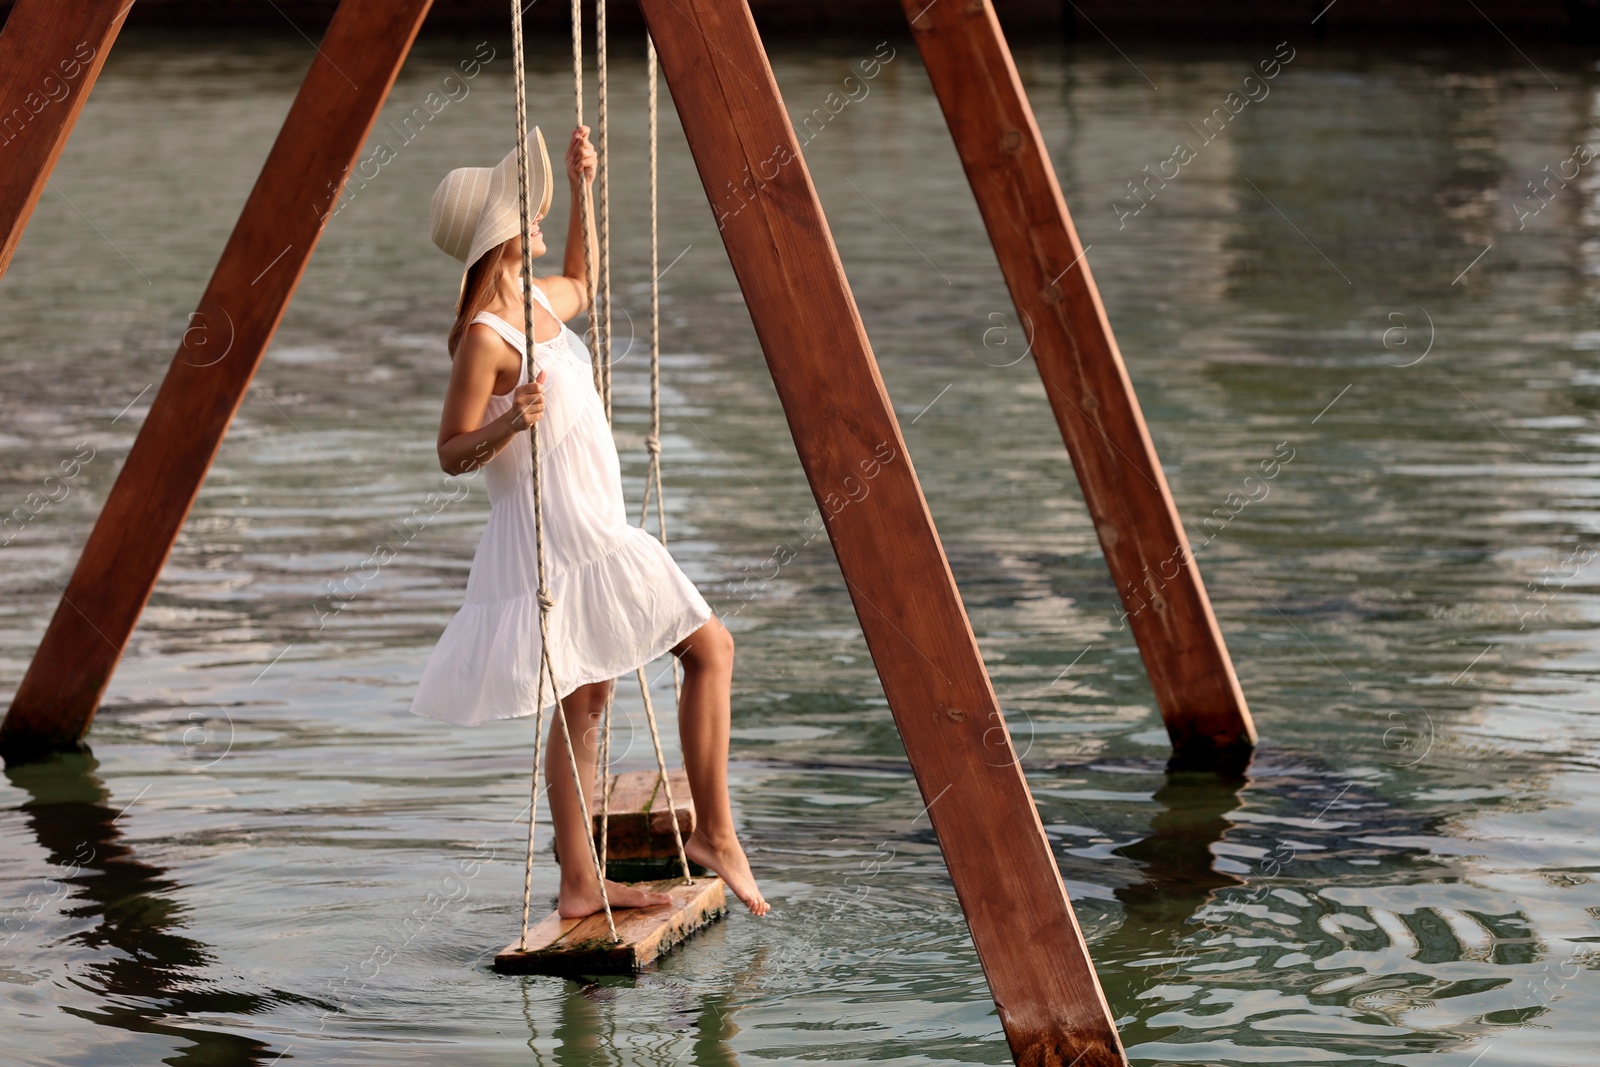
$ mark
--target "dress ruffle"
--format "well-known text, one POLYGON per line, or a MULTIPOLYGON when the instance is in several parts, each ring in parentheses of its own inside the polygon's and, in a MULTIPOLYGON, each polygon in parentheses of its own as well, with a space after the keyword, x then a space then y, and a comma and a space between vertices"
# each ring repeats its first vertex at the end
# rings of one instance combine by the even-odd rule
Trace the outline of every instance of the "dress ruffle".
MULTIPOLYGON (((557 680, 562 698, 581 686, 618 677, 665 654, 710 619, 712 611, 657 540, 636 527, 637 535, 617 544, 609 554, 547 579, 555 603, 548 618, 557 680), (633 611, 596 611, 587 604, 632 605, 633 611)), ((412 707, 415 713, 465 726, 532 714, 537 698, 541 650, 536 592, 483 603, 468 602, 448 624, 429 661, 412 707)), ((546 681, 543 704, 548 708, 556 702, 546 681)))

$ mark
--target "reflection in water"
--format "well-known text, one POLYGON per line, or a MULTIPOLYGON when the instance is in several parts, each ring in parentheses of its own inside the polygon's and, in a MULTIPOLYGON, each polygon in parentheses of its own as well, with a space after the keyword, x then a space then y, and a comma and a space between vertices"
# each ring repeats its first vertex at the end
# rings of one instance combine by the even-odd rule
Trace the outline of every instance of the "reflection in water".
POLYGON ((559 1019, 553 1034, 556 1041, 555 1062, 560 1067, 580 1067, 586 1065, 614 1064, 618 1062, 611 1033, 614 1027, 607 1026, 600 1008, 600 1002, 614 1000, 612 990, 600 985, 577 982, 564 982, 559 1019), (603 1059, 600 1054, 603 1047, 608 1049, 603 1059))
POLYGON ((1126 919, 1092 948, 1108 997, 1115 1004, 1144 1006, 1122 1032, 1135 1063, 1246 1060, 1266 1045, 1284 1054, 1288 1042, 1306 1056, 1330 1050, 1358 1058, 1379 1029, 1409 1029, 1412 1048, 1440 1052, 1471 1049, 1479 1037, 1544 1016, 1578 975, 1577 954, 1538 935, 1535 919, 1512 898, 1463 880, 1457 861, 1428 847, 1442 838, 1443 820, 1390 804, 1369 782, 1276 753, 1241 784, 1200 775, 1171 775, 1152 797, 1161 808, 1145 837, 1114 852, 1138 863, 1140 881, 1114 890, 1126 919), (1404 864, 1410 878, 1362 876, 1377 867, 1404 864), (1492 978, 1479 965, 1490 962, 1492 978))
MULTIPOLYGON (((1100 967, 1102 985, 1110 1002, 1120 1006, 1134 1003, 1153 978, 1147 969, 1106 968, 1105 961, 1146 958, 1154 945, 1176 946, 1181 938, 1194 929, 1195 915, 1212 902, 1217 890, 1244 885, 1245 880, 1217 869, 1215 847, 1233 825, 1226 816, 1242 806, 1247 779, 1206 773, 1169 771, 1152 798, 1161 809, 1151 820, 1147 836, 1112 852, 1135 863, 1140 880, 1115 888, 1114 895, 1124 908, 1124 919, 1112 933, 1096 942, 1091 952, 1100 967)), ((1129 1042, 1141 1035, 1137 1026, 1123 1033, 1129 1042)))
POLYGON ((710 989, 694 980, 669 979, 665 987, 674 1006, 669 1024, 639 1029, 630 996, 644 994, 647 979, 613 976, 588 982, 563 979, 557 1020, 550 1035, 556 1046, 550 1059, 540 1045, 533 1004, 534 990, 547 980, 531 978, 521 982, 523 1013, 529 1032, 528 1047, 536 1064, 552 1063, 558 1067, 595 1067, 635 1062, 670 1067, 738 1067, 740 1062, 730 1043, 741 1030, 732 1017, 755 989, 755 978, 764 971, 766 947, 758 947, 750 962, 729 980, 717 980, 710 989))
POLYGON ((1115 890, 1115 896, 1125 907, 1127 917, 1119 933, 1112 938, 1130 937, 1147 946, 1154 935, 1183 929, 1193 913, 1210 901, 1216 889, 1244 884, 1238 877, 1216 870, 1212 848, 1232 825, 1225 816, 1242 806, 1241 792, 1249 780, 1196 772, 1169 773, 1164 784, 1153 796, 1162 811, 1152 819, 1150 833, 1144 839, 1115 851, 1138 865, 1144 880, 1115 890))
POLYGON ((732 1018, 737 1006, 736 993, 728 991, 706 995, 702 1000, 703 1008, 697 1020, 691 1062, 698 1067, 737 1067, 739 1062, 729 1042, 740 1030, 732 1018))
POLYGON ((191 1014, 251 1014, 286 996, 268 997, 204 987, 203 971, 214 959, 207 946, 173 931, 183 926, 183 906, 167 895, 179 885, 161 868, 142 862, 121 839, 117 822, 123 813, 107 805, 109 793, 95 771, 99 762, 89 753, 67 753, 39 762, 5 768, 8 781, 30 797, 20 808, 50 863, 76 872, 63 880, 72 888, 63 916, 96 922, 91 929, 72 935, 69 941, 95 950, 101 957, 87 967, 87 983, 104 998, 98 1010, 63 1009, 90 1021, 130 1031, 175 1037, 191 1043, 162 1062, 180 1067, 267 1064, 279 1058, 265 1042, 237 1034, 173 1025, 161 1020, 191 1014))
POLYGON ((762 944, 757 946, 749 962, 729 981, 698 997, 700 1007, 694 1022, 694 1039, 689 1062, 695 1067, 738 1067, 739 1060, 732 1047, 732 1040, 741 1030, 733 1020, 734 1013, 759 992, 759 980, 766 975, 768 946, 762 944))

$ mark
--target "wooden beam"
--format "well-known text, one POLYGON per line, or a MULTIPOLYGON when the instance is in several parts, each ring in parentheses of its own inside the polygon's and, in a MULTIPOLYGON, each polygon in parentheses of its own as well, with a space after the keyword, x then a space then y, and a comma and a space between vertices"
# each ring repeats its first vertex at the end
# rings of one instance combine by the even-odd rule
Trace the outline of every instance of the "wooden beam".
POLYGON ((0 277, 6 272, 25 227, 132 4, 132 0, 17 0, 0 33, 0 277))
POLYGON ((0 745, 9 759, 28 752, 79 744, 233 416, 240 405, 341 190, 432 0, 343 0, 308 72, 101 514, 0 730, 0 745))
POLYGON ((1125 1063, 1120 1042, 1011 741, 819 203, 745 0, 640 0, 646 21, 799 453, 924 799, 1017 1063, 1103 1067, 1125 1063))
POLYGON ((1074 467, 1180 764, 1227 768, 1240 766, 1257 741, 1253 722, 1060 187, 990 0, 901 0, 993 244, 1074 467))

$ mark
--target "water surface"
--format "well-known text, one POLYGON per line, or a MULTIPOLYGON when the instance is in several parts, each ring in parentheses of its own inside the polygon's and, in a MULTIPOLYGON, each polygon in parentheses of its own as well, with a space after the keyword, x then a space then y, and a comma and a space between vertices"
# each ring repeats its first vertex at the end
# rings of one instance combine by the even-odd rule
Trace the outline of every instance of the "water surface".
MULTIPOLYGON (((1596 821, 1600 816, 1600 548, 1600 199, 1592 170, 1529 190, 1591 137, 1599 76, 1577 52, 1337 50, 1307 40, 1237 115, 1227 100, 1274 48, 1026 47, 1018 60, 1264 740, 1246 785, 1164 775, 1165 735, 1049 410, 928 85, 906 41, 868 82, 845 82, 875 40, 783 48, 774 63, 793 116, 813 115, 805 148, 917 467, 1108 996, 1134 1063, 1548 1065, 1591 1063, 1600 1012, 1596 821), (1134 192, 1183 142, 1194 158, 1134 192)), ((335 215, 185 528, 93 727, 93 754, 8 771, 0 796, 3 844, 5 1059, 23 1064, 1007 1063, 998 1021, 830 548, 805 525, 814 506, 704 197, 672 114, 663 119, 664 454, 673 552, 737 635, 734 804, 773 915, 730 917, 642 978, 590 985, 494 975, 488 959, 515 934, 531 739, 526 719, 459 730, 407 714, 426 653, 459 603, 486 504, 481 485, 445 481, 433 453, 457 267, 427 241, 426 200, 445 169, 496 162, 511 139, 507 47, 418 135, 375 132, 397 152, 335 215)), ((0 494, 7 512, 43 489, 54 497, 0 546, 0 689, 14 689, 312 54, 301 37, 128 34, 111 58, 0 289, 0 494)), ((642 60, 620 53, 612 89, 619 333, 616 428, 630 501, 640 498, 647 410, 642 60)), ((395 87, 388 118, 409 114, 479 42, 425 40, 395 87)), ((534 118, 559 143, 571 113, 562 46, 532 55, 534 118)), ((621 687, 620 766, 649 765, 637 694, 621 687)), ((541 832, 535 903, 552 897, 556 874, 541 832)), ((671 706, 666 662, 652 666, 658 706, 671 706)))

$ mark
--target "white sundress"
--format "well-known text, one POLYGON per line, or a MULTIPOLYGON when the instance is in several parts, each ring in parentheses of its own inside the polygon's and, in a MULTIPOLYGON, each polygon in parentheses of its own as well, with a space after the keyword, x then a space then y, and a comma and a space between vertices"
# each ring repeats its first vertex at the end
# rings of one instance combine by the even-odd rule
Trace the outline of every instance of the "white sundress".
MULTIPOLYGON (((555 676, 563 698, 581 685, 616 678, 659 657, 710 619, 711 607, 657 539, 628 521, 622 491, 619 459, 601 399, 594 387, 588 349, 565 323, 556 338, 534 344, 536 369, 546 371, 544 416, 538 423, 547 581, 555 603, 548 620, 555 676)), ((537 698, 541 655, 530 447, 520 433, 482 468, 492 508, 472 563, 464 605, 447 626, 427 662, 410 710, 415 714, 463 726, 533 714, 537 698)), ((471 320, 489 325, 520 353, 524 353, 524 335, 501 318, 484 311, 471 320)), ((484 423, 505 414, 510 408, 510 394, 489 397, 484 423)), ((519 385, 530 381, 529 360, 524 356, 519 385)), ((532 292, 548 312, 550 304, 536 285, 532 292)), ((547 681, 544 706, 556 703, 547 681)))

